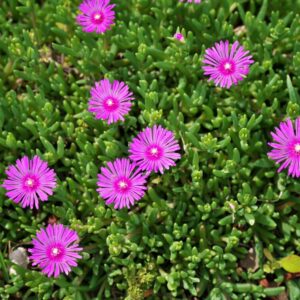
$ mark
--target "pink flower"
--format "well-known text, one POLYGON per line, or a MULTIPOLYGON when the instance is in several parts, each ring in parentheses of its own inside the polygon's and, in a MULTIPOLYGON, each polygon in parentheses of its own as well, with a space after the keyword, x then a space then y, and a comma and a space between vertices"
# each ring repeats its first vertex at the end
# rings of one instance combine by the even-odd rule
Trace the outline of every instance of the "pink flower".
POLYGON ((173 37, 181 42, 184 42, 184 38, 183 34, 179 33, 175 33, 173 37))
POLYGON ((62 273, 68 274, 71 270, 71 267, 77 266, 77 260, 82 257, 77 253, 83 249, 77 246, 79 246, 77 242, 79 239, 76 232, 60 224, 59 225, 55 224, 53 225, 49 224, 45 230, 43 229, 36 234, 36 239, 33 239, 33 248, 28 250, 32 254, 29 258, 33 260, 33 266, 38 265, 42 269, 42 273, 46 274, 49 277, 53 275, 57 278, 62 273))
POLYGON ((106 204, 108 205, 114 203, 114 209, 120 209, 125 207, 129 208, 137 201, 141 199, 144 195, 146 189, 146 176, 138 170, 135 163, 131 163, 129 159, 121 158, 122 159, 117 159, 113 162, 107 163, 107 167, 101 167, 101 174, 98 174, 98 188, 97 190, 102 198, 106 199, 106 204))
POLYGON ((204 74, 210 76, 209 81, 213 80, 217 86, 229 88, 234 84, 236 84, 243 79, 249 72, 249 65, 254 62, 251 55, 247 55, 250 51, 245 51, 243 47, 236 40, 230 48, 228 41, 216 43, 214 47, 207 49, 205 53, 203 63, 207 65, 203 66, 204 74))
POLYGON ((2 186, 7 190, 6 196, 16 203, 20 203, 23 208, 30 206, 31 210, 34 207, 39 208, 39 200, 44 201, 48 201, 48 196, 53 194, 53 190, 56 186, 55 172, 51 169, 49 169, 47 162, 42 161, 37 155, 31 160, 26 156, 16 162, 16 166, 11 165, 6 172, 8 179, 5 180, 2 186))
POLYGON ((79 9, 83 13, 77 16, 77 23, 83 27, 83 31, 88 32, 104 33, 106 31, 114 24, 115 13, 112 9, 114 8, 115 4, 110 4, 110 0, 85 0, 79 5, 79 9))
POLYGON ((293 177, 300 177, 300 117, 298 117, 295 122, 295 129, 294 129, 292 121, 288 119, 288 120, 280 123, 279 128, 277 127, 275 128, 275 132, 271 132, 272 137, 274 142, 269 144, 273 149, 267 155, 278 164, 282 164, 278 170, 278 172, 282 171, 283 169, 288 168, 288 175, 291 175, 293 177))
POLYGON ((176 165, 174 161, 180 158, 180 154, 176 153, 177 150, 180 150, 179 144, 175 139, 173 132, 167 130, 160 126, 153 125, 155 126, 151 128, 147 128, 142 132, 140 132, 136 138, 134 138, 129 147, 130 159, 137 163, 142 170, 158 172, 163 173, 165 169, 169 169, 170 166, 174 166, 176 165))
POLYGON ((89 111, 95 114, 95 118, 98 119, 107 120, 108 124, 119 121, 120 120, 124 121, 124 117, 130 110, 132 105, 131 101, 135 98, 132 97, 132 92, 130 92, 128 86, 124 82, 120 82, 116 80, 111 84, 108 79, 104 79, 94 85, 96 86, 91 89, 91 98, 88 103, 89 111))
POLYGON ((189 3, 191 3, 200 4, 201 2, 201 0, 178 0, 181 2, 185 2, 185 1, 189 3))

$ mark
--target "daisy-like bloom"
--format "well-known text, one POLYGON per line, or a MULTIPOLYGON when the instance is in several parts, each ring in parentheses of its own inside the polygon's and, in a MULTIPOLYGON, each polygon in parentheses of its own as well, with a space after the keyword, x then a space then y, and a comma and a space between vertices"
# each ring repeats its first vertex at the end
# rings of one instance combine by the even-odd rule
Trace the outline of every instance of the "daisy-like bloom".
POLYGON ((106 120, 108 124, 121 120, 124 121, 124 117, 130 110, 132 105, 131 101, 134 100, 132 92, 130 92, 128 86, 124 82, 120 82, 116 80, 111 84, 108 79, 104 79, 95 84, 95 85, 91 90, 91 98, 88 104, 90 112, 94 113, 96 119, 106 120))
POLYGON ((101 174, 98 174, 98 182, 97 184, 99 188, 97 190, 101 197, 105 199, 107 205, 114 203, 114 209, 120 209, 125 207, 130 208, 134 203, 142 198, 147 188, 145 185, 147 176, 142 173, 137 167, 136 163, 131 163, 129 159, 121 158, 122 159, 117 159, 113 162, 109 162, 106 167, 101 167, 101 174))
POLYGON ((46 229, 41 229, 41 231, 37 233, 36 238, 32 240, 33 248, 28 250, 31 254, 30 259, 33 259, 33 266, 37 265, 41 268, 43 273, 50 277, 52 276, 57 277, 62 273, 68 274, 71 270, 71 267, 77 266, 77 259, 82 258, 78 253, 83 249, 77 246, 79 246, 77 242, 79 239, 76 232, 60 224, 55 224, 53 225, 49 224, 46 229))
POLYGON ((295 129, 292 122, 289 118, 288 120, 280 123, 279 127, 276 127, 274 132, 270 132, 274 141, 274 142, 268 144, 273 148, 268 154, 268 157, 275 161, 277 164, 281 164, 278 170, 278 173, 284 169, 288 168, 288 175, 291 175, 293 177, 300 177, 300 117, 298 117, 295 122, 295 129))
POLYGON ((154 125, 152 128, 148 127, 143 131, 139 133, 137 137, 134 138, 129 147, 130 159, 136 162, 139 166, 141 170, 145 170, 149 172, 153 171, 163 173, 165 169, 169 169, 170 166, 175 166, 175 160, 180 159, 180 154, 175 152, 181 148, 178 143, 175 139, 173 132, 165 129, 163 127, 154 125))
POLYGON ((83 31, 88 32, 104 33, 106 31, 114 24, 115 14, 113 10, 115 4, 110 4, 110 0, 86 0, 80 3, 79 10, 83 13, 77 16, 77 23, 83 27, 83 31))
POLYGON ((231 47, 229 45, 229 41, 221 41, 220 43, 216 43, 214 47, 207 49, 205 53, 203 63, 207 65, 203 66, 204 74, 210 76, 209 81, 213 80, 217 86, 229 88, 234 84, 236 84, 243 79, 249 72, 249 66, 254 62, 251 55, 248 55, 249 51, 245 51, 243 47, 237 41, 233 43, 231 47))
POLYGON ((5 180, 2 186, 7 190, 6 196, 16 203, 20 203, 22 207, 39 208, 39 200, 44 201, 48 201, 48 196, 53 194, 53 190, 56 186, 56 175, 54 171, 48 167, 48 164, 36 156, 31 160, 26 156, 16 161, 16 165, 11 165, 6 172, 8 179, 5 180))
POLYGON ((201 0, 178 0, 181 2, 185 2, 199 4, 201 3, 201 0))
POLYGON ((182 42, 184 42, 184 38, 183 34, 179 33, 175 33, 173 37, 179 41, 182 42))

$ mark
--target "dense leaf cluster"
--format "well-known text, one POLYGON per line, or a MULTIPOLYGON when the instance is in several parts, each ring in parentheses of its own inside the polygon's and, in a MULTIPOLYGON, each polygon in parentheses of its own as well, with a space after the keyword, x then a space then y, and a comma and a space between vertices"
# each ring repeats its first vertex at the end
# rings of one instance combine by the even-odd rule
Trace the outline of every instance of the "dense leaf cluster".
POLYGON ((300 116, 300 99, 298 91, 300 86, 300 0, 294 0, 228 0, 206 0, 200 5, 184 4, 174 0, 116 0, 116 25, 104 35, 85 34, 75 22, 79 0, 2 0, 0 7, 0 168, 1 180, 5 178, 4 170, 22 156, 38 154, 57 172, 59 185, 53 197, 38 210, 23 209, 5 197, 5 190, 0 188, 0 299, 125 299, 129 300, 150 299, 259 299, 278 295, 286 289, 292 300, 300 299, 300 284, 298 280, 285 281, 285 270, 273 268, 265 253, 277 258, 300 252, 300 185, 297 179, 288 178, 285 172, 277 174, 275 165, 267 157, 269 133, 283 118, 300 116), (143 127, 159 123, 174 132, 182 147, 182 158, 175 167, 163 175, 150 177, 147 194, 133 209, 117 211, 105 205, 96 192, 96 183, 99 167, 118 157, 127 156, 128 143, 143 127), (49 280, 36 269, 25 269, 9 261, 9 252, 19 246, 26 248, 38 229, 55 219, 79 232, 85 256, 71 275, 49 280), (200 63, 205 49, 221 39, 238 40, 252 53, 255 62, 248 77, 239 85, 228 90, 216 88, 204 78, 200 63), (95 120, 87 110, 90 86, 103 77, 125 81, 136 96, 135 104, 125 123, 110 125, 95 120), (255 253, 257 266, 252 268, 243 263, 251 251, 255 253), (185 34, 185 44, 171 38, 178 28, 185 34), (269 288, 260 284, 263 279, 269 283, 269 288), (15 272, 8 272, 13 265, 15 272))

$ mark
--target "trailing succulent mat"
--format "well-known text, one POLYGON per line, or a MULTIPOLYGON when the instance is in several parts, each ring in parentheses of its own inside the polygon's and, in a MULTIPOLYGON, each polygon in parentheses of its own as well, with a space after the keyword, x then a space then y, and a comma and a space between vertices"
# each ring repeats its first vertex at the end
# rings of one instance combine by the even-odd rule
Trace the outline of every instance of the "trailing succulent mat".
POLYGON ((0 208, 0 299, 123 299, 130 300, 153 299, 300 299, 300 219, 299 181, 300 175, 300 0, 243 0, 159 0, 77 0, 2 0, 0 8, 0 163, 1 173, 0 208))

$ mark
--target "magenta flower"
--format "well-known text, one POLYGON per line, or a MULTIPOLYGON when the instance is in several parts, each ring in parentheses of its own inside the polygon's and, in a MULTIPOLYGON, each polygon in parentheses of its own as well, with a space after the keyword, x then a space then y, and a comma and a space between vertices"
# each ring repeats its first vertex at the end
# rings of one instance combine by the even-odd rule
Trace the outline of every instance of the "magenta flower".
POLYGON ((203 63, 207 65, 203 66, 204 74, 210 76, 209 81, 213 80, 217 86, 229 88, 234 84, 236 85, 239 81, 243 80, 245 76, 249 73, 249 65, 254 62, 251 55, 247 55, 250 51, 245 51, 243 47, 236 40, 230 48, 228 41, 216 43, 214 47, 207 49, 205 53, 203 63))
POLYGON ((288 119, 288 120, 280 123, 279 127, 275 128, 275 132, 271 132, 272 137, 274 142, 269 144, 273 149, 267 155, 278 164, 282 164, 281 165, 278 170, 278 172, 282 171, 283 169, 288 168, 288 175, 291 175, 293 177, 300 177, 300 117, 298 117, 295 122, 295 131, 294 129, 292 121, 288 119))
POLYGON ((182 42, 184 42, 184 38, 183 34, 179 33, 175 33, 173 37, 179 41, 182 42))
POLYGON ((180 154, 175 152, 181 148, 178 143, 175 139, 173 132, 167 130, 160 126, 153 125, 155 126, 151 128, 147 128, 142 132, 140 132, 136 138, 134 138, 129 147, 130 159, 137 163, 142 170, 158 172, 163 173, 165 169, 169 169, 170 166, 174 166, 176 165, 174 161, 180 158, 180 154))
POLYGON ((83 249, 77 246, 79 246, 77 242, 79 239, 76 232, 60 224, 55 224, 53 225, 49 224, 45 230, 43 229, 36 234, 36 239, 33 239, 33 248, 28 250, 31 254, 30 259, 33 259, 33 266, 38 265, 42 269, 42 273, 46 274, 49 278, 51 276, 58 277, 62 273, 68 274, 71 270, 71 267, 77 266, 77 260, 82 257, 77 253, 83 249))
POLYGON ((201 3, 201 0, 178 0, 181 2, 185 2, 199 4, 201 3))
POLYGON ((102 198, 106 199, 106 204, 108 205, 114 203, 114 209, 120 209, 125 207, 129 208, 137 201, 141 199, 144 195, 146 189, 147 189, 145 185, 147 176, 140 172, 135 163, 131 163, 129 159, 121 158, 122 159, 117 159, 113 162, 107 163, 107 167, 101 167, 101 174, 98 174, 98 182, 97 184, 99 188, 97 190, 102 198))
POLYGON ((96 83, 94 87, 91 90, 91 98, 88 104, 90 112, 94 113, 96 119, 108 120, 107 121, 108 124, 121 120, 124 121, 124 117, 130 110, 132 105, 131 101, 135 99, 132 96, 132 92, 130 92, 128 86, 124 82, 120 82, 116 80, 111 84, 107 78, 96 83))
POLYGON ((31 210, 34 207, 39 208, 39 200, 44 201, 48 201, 48 196, 53 194, 53 190, 56 186, 56 175, 54 171, 48 167, 47 162, 42 161, 37 155, 31 160, 26 156, 16 162, 16 166, 11 165, 6 172, 8 179, 5 180, 2 186, 7 190, 6 194, 13 202, 21 204, 23 208, 30 206, 31 210))
POLYGON ((77 23, 83 27, 83 31, 88 32, 104 33, 106 31, 114 24, 115 14, 113 10, 115 4, 110 4, 110 0, 85 0, 79 5, 79 10, 83 13, 77 16, 77 23))

